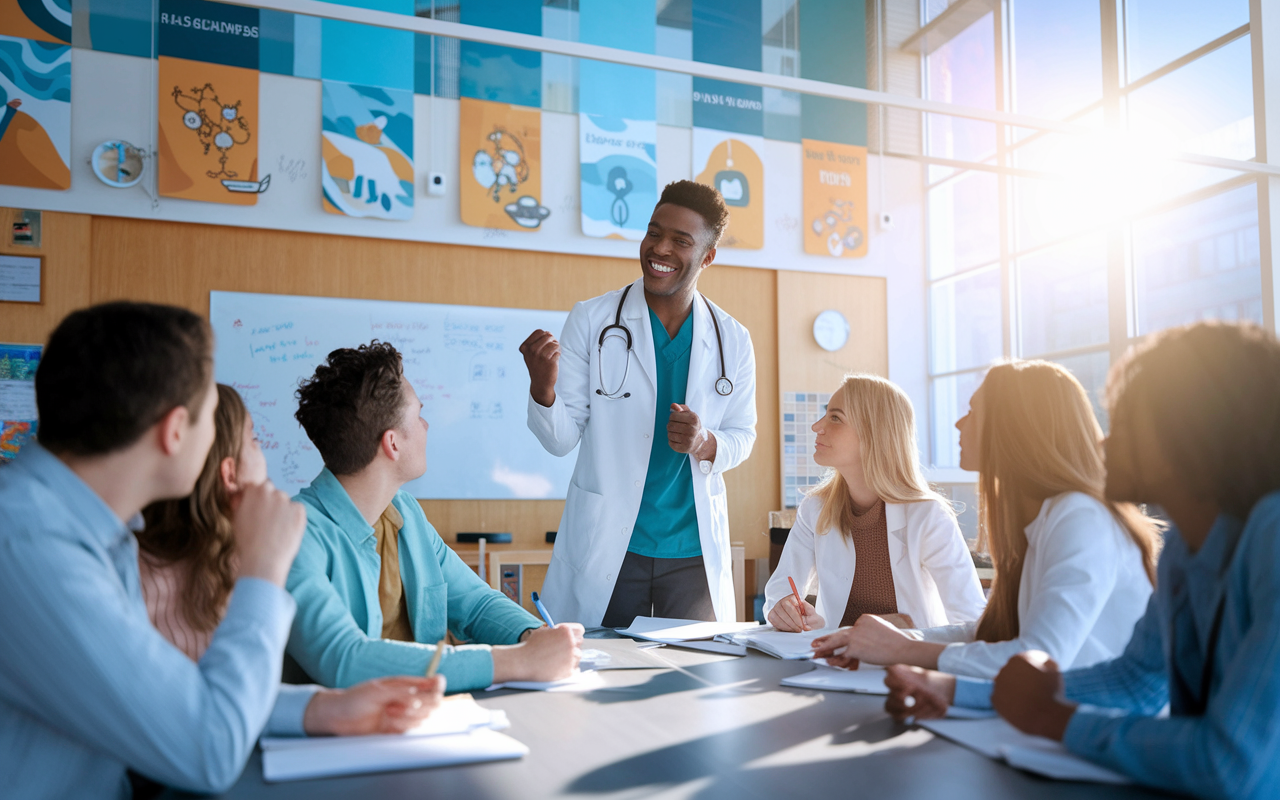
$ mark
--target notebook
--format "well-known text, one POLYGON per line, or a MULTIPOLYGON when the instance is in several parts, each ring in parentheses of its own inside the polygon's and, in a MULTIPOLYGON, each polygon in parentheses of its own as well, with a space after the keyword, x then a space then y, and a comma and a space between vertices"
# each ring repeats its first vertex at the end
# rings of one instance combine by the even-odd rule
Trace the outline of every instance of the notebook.
POLYGON ((601 675, 593 670, 583 670, 567 678, 556 681, 541 682, 535 681, 510 681, 489 686, 486 691, 494 691, 500 689, 506 689, 560 693, 581 693, 593 691, 607 687, 601 675))
POLYGON ((631 625, 626 628, 617 629, 618 633, 635 638, 672 644, 676 644, 697 640, 709 640, 715 637, 761 627, 758 622, 713 622, 693 620, 641 616, 634 619, 631 625))
POLYGON ((919 721, 920 726, 938 735, 995 760, 1000 760, 1021 769, 1053 779, 1128 785, 1131 781, 1121 774, 1083 759, 1071 753, 1061 744, 1045 738, 1024 734, 999 717, 982 719, 952 719, 919 721))
POLYGON ((816 638, 833 633, 837 629, 833 628, 801 632, 789 632, 777 631, 771 626, 761 626, 756 630, 747 630, 719 635, 715 640, 746 646, 780 659, 789 660, 803 660, 812 658, 814 653, 812 643, 816 638))

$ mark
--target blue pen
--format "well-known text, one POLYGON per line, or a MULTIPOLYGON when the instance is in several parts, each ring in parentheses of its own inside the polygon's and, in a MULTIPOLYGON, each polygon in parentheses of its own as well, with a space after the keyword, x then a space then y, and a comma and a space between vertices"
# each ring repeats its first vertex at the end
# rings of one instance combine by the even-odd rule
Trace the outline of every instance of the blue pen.
POLYGON ((536 609, 547 625, 549 627, 556 627, 545 607, 542 603, 537 592, 531 592, 531 599, 536 609))

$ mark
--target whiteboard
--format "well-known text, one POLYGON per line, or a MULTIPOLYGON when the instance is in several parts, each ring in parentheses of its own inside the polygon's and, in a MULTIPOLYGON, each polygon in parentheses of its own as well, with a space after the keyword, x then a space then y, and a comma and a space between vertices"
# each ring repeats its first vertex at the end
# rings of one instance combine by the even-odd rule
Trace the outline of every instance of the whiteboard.
POLYGON ((210 320, 216 335, 215 374, 218 381, 235 387, 245 400, 266 456, 271 481, 291 495, 310 484, 324 464, 294 416, 298 405, 293 392, 333 350, 378 340, 392 343, 403 355, 405 373, 424 403, 423 418, 428 421, 427 473, 404 487, 416 497, 427 499, 564 499, 576 457, 558 458, 547 453, 526 425, 530 380, 518 347, 538 327, 559 335, 568 312, 225 292, 214 292, 210 296, 210 320))

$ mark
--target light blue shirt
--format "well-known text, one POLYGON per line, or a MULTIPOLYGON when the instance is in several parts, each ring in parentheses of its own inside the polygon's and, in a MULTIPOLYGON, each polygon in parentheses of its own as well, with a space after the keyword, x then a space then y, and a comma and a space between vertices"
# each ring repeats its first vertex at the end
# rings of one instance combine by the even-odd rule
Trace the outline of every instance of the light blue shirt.
POLYGON ((159 782, 191 791, 218 792, 233 784, 270 716, 275 722, 271 732, 301 733, 302 712, 311 693, 298 693, 298 702, 283 701, 271 717, 280 684, 282 654, 295 606, 286 591, 254 577, 237 580, 224 620, 199 664, 192 661, 152 627, 141 593, 136 539, 103 501, 61 461, 35 443, 29 443, 11 465, 0 469, 0 704, 0 792, 14 798, 122 798, 130 795, 127 767, 159 782))
POLYGON ((653 438, 641 502, 628 550, 639 555, 654 558, 692 558, 702 554, 689 455, 674 451, 670 445, 667 431, 671 403, 685 404, 692 342, 693 313, 689 314, 674 338, 670 337, 658 316, 648 309, 655 352, 656 384, 656 400, 653 438))
MULTIPOLYGON (((1140 783, 1205 798, 1272 798, 1280 796, 1280 605, 1280 491, 1260 499, 1245 522, 1225 514, 1218 518, 1201 548, 1193 554, 1175 529, 1167 536, 1158 571, 1158 587, 1122 656, 1108 662, 1064 673, 1065 695, 1079 705, 1066 730, 1063 742, 1073 752, 1128 775, 1140 783), (1223 608, 1207 697, 1198 699, 1215 613, 1221 604, 1223 608), (1155 716, 1168 704, 1170 716, 1155 716)), ((990 682, 957 678, 955 704, 990 708, 990 682)))
POLYGON ((295 498, 307 507, 307 530, 286 584, 299 606, 287 649, 312 678, 330 687, 347 687, 365 680, 394 675, 423 675, 446 629, 459 640, 485 643, 447 648, 439 667, 451 692, 486 688, 493 681, 492 644, 516 644, 522 632, 543 624, 500 592, 492 589, 446 545, 428 521, 416 499, 402 490, 392 499, 404 522, 399 535, 400 573, 415 643, 380 639, 383 621, 378 591, 381 564, 374 527, 367 523, 337 478, 326 468, 295 498))

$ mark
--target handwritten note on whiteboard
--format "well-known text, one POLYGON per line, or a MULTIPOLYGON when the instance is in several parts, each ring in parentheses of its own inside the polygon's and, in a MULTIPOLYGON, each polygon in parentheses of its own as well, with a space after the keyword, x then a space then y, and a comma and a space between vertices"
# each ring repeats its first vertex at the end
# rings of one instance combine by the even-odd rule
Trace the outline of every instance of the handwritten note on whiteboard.
POLYGON ((517 347, 534 329, 541 328, 559 335, 568 312, 224 292, 211 292, 210 318, 217 337, 215 372, 218 381, 235 387, 245 399, 266 455, 272 481, 291 494, 310 484, 324 463, 295 419, 295 389, 333 349, 358 346, 374 339, 392 343, 403 355, 406 374, 424 404, 423 416, 429 424, 426 474, 404 487, 416 497, 430 499, 564 499, 577 452, 559 459, 546 452, 526 425, 529 377, 517 347))

